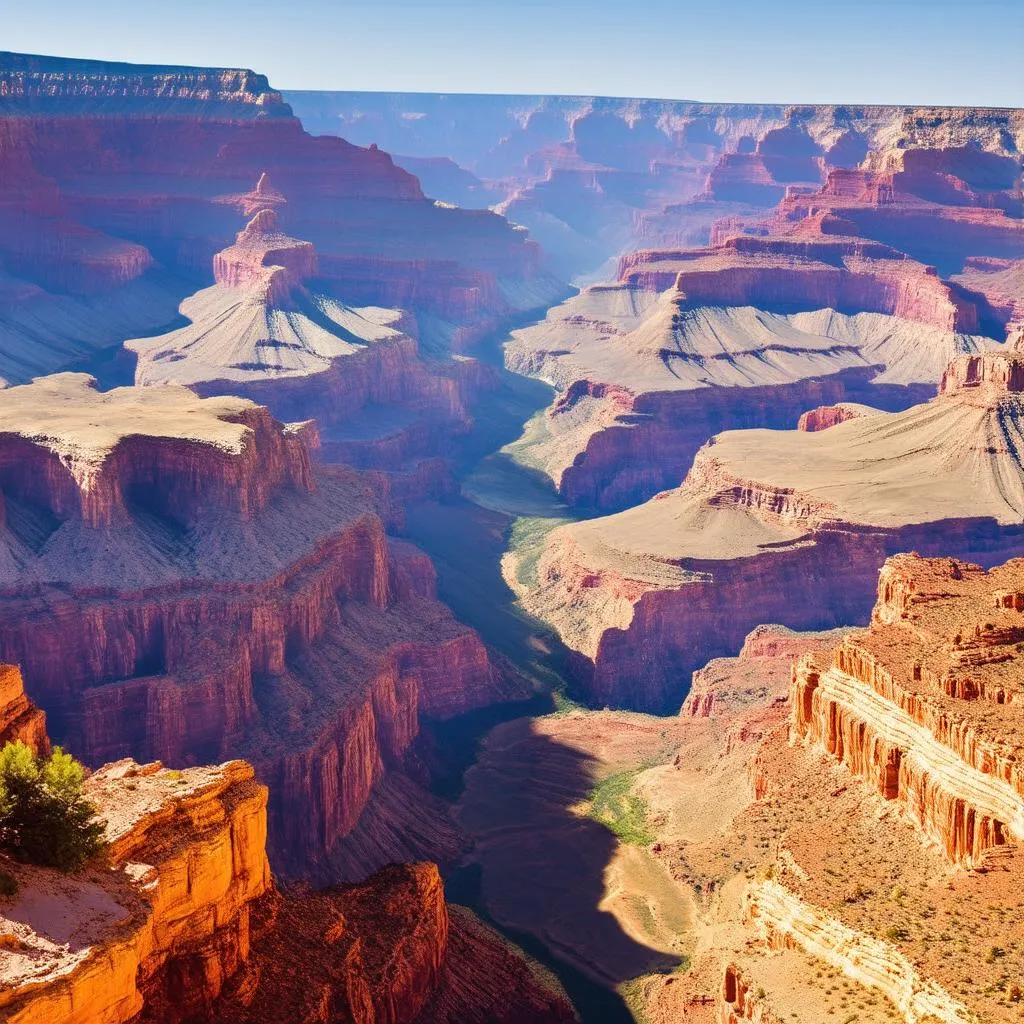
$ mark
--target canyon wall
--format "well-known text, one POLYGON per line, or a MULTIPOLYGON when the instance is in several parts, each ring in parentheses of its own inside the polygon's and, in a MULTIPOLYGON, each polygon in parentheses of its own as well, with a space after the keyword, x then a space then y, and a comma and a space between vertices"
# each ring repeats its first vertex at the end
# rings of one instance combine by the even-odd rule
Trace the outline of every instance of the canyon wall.
POLYGON ((342 1019, 361 1024, 504 1019, 543 1022, 575 1019, 571 1006, 555 982, 532 973, 525 958, 464 912, 450 919, 439 874, 433 864, 392 865, 359 886, 279 891, 272 881, 265 851, 267 789, 255 782, 253 768, 241 761, 181 771, 123 760, 105 766, 88 778, 85 791, 105 825, 106 860, 72 876, 3 861, 17 882, 17 892, 0 897, 0 1011, 10 1024, 182 1024, 199 1019, 220 1024, 255 1024, 275 1017, 324 1024, 342 1019), (475 991, 464 986, 467 973, 479 982, 475 991))
MULTIPOLYGON (((718 1020, 726 1024, 856 1018, 869 1024, 976 1024, 1015 1021, 1020 1011, 1019 899, 1024 801, 1019 770, 1022 736, 1018 719, 1023 682, 1017 650, 1024 625, 1024 560, 1018 558, 988 569, 951 557, 900 554, 886 560, 876 580, 876 596, 868 627, 806 635, 763 625, 747 636, 739 656, 714 660, 697 673, 679 719, 660 719, 658 742, 647 742, 637 717, 613 712, 578 714, 547 730, 565 748, 634 770, 627 792, 643 807, 646 851, 687 895, 695 923, 687 934, 687 970, 667 976, 653 968, 630 984, 631 1004, 651 1019, 718 1020)), ((654 887, 649 870, 628 896, 666 914, 673 891, 654 887)), ((603 905, 626 927, 635 919, 609 897, 603 905)), ((616 859, 636 858, 624 843, 616 849, 616 859)), ((612 874, 618 892, 631 876, 612 874)))
POLYGON ((52 871, 14 867, 20 890, 2 908, 4 928, 18 943, 2 951, 5 984, 1 998, 6 1019, 18 1024, 57 1020, 71 1024, 127 1022, 138 1017, 153 993, 168 985, 177 969, 186 969, 196 984, 177 989, 178 1019, 207 1012, 249 953, 251 907, 271 889, 270 871, 264 850, 266 790, 254 781, 252 769, 241 762, 177 773, 125 761, 107 766, 90 779, 86 791, 106 820, 111 872, 95 870, 66 883, 54 909, 33 906, 33 892, 53 883, 52 871), (53 943, 53 934, 65 937, 65 944, 53 943))
POLYGON ((1017 356, 1001 354, 960 357, 950 365, 942 393, 930 402, 899 413, 858 416, 822 431, 736 431, 719 435, 700 451, 683 485, 626 512, 559 527, 538 541, 536 585, 515 584, 526 608, 554 627, 568 647, 581 694, 596 703, 662 711, 678 705, 685 693, 681 684, 706 658, 734 653, 755 625, 769 620, 802 630, 867 622, 874 599, 876 573, 887 557, 908 549, 935 556, 944 553, 990 565, 1021 553, 1023 541, 1024 478, 1017 452, 1017 356), (963 465, 968 464, 973 485, 963 490, 963 465))
POLYGON ((1018 735, 1009 729, 996 730, 986 722, 986 707, 1011 707, 1022 699, 1014 645, 1024 629, 1014 597, 1022 563, 1013 560, 986 573, 980 567, 956 562, 926 562, 915 556, 900 556, 887 562, 880 575, 878 598, 869 634, 851 634, 835 651, 831 665, 823 667, 806 658, 794 671, 792 696, 794 736, 823 747, 887 799, 894 800, 956 863, 979 864, 988 850, 1019 839, 1024 832, 1024 776, 1018 766, 1018 735), (900 650, 901 643, 914 651, 912 656, 900 650), (935 647, 928 651, 925 638, 932 638, 935 647))
POLYGON ((482 642, 437 602, 431 562, 411 546, 386 539, 374 488, 349 469, 313 467, 304 431, 286 428, 243 398, 200 399, 181 387, 124 388, 100 394, 79 377, 67 376, 9 390, 1 439, 6 520, 0 637, 2 656, 20 665, 30 695, 47 710, 53 735, 93 765, 126 755, 184 765, 245 755, 271 789, 270 847, 277 871, 287 875, 357 878, 389 861, 430 853, 433 832, 445 833, 433 802, 422 794, 420 830, 381 820, 367 836, 356 828, 390 776, 400 776, 424 715, 443 718, 522 693, 492 666, 482 642))

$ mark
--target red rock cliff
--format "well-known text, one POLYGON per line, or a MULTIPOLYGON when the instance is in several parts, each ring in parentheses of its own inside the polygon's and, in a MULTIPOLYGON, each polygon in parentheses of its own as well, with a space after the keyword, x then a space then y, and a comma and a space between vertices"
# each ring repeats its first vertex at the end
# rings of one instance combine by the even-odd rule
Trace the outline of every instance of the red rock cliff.
POLYGON ((822 746, 889 799, 896 801, 955 861, 977 864, 988 850, 1024 835, 1024 776, 1019 767, 1021 734, 1012 723, 1012 707, 1023 699, 1015 646, 1024 635, 1020 600, 1024 567, 1018 559, 988 571, 962 562, 905 555, 888 560, 880 574, 878 599, 869 631, 851 634, 836 650, 829 666, 805 658, 794 671, 792 693, 794 735, 822 746))
POLYGON ((372 491, 353 472, 329 468, 314 474, 301 431, 286 430, 263 410, 239 399, 198 399, 183 388, 122 389, 100 395, 70 378, 71 395, 39 385, 9 391, 7 440, 9 475, 2 477, 9 514, 4 542, 26 562, 2 569, 0 651, 22 667, 30 693, 49 711, 54 734, 93 764, 128 755, 187 765, 244 754, 271 787, 271 849, 279 872, 359 877, 383 863, 427 852, 415 841, 429 841, 432 804, 419 801, 427 826, 420 832, 392 829, 360 837, 357 827, 388 777, 397 775, 418 734, 421 714, 444 718, 510 695, 479 639, 436 601, 430 561, 406 545, 388 545, 372 491), (24 518, 29 508, 42 509, 48 535, 40 539, 24 518), (102 407, 103 429, 93 430, 88 394, 102 407), (54 456, 63 445, 75 453, 77 470, 54 456), (23 472, 35 460, 54 469, 50 476, 23 472), (168 411, 176 412, 174 435, 161 437, 168 411), (84 513, 79 506, 84 487, 89 497, 84 513), (51 423, 54 402, 64 418, 51 423))

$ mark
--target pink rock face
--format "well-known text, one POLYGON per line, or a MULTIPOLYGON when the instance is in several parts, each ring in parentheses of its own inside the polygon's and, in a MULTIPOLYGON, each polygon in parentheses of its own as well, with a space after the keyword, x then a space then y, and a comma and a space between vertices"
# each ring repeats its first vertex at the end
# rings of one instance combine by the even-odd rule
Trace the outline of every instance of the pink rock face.
POLYGON ((841 423, 865 414, 865 410, 855 405, 845 404, 822 406, 809 410, 801 415, 797 424, 797 429, 812 432, 828 429, 841 423))
POLYGON ((198 399, 184 388, 155 386, 100 394, 85 388, 80 422, 64 417, 58 434, 36 399, 61 404, 40 384, 8 391, 6 431, 0 431, 0 474, 7 514, 0 526, 5 561, 0 564, 0 655, 21 666, 31 695, 48 711, 53 734, 92 765, 126 756, 187 766, 244 755, 271 786, 270 845, 279 871, 306 876, 359 875, 392 860, 422 855, 431 838, 355 834, 379 787, 396 775, 420 731, 420 716, 447 717, 519 693, 505 685, 478 637, 436 601, 430 560, 408 545, 387 542, 372 484, 345 468, 314 470, 307 445, 317 440, 309 425, 290 430, 241 399, 198 399), (188 424, 189 437, 161 436, 168 401, 178 404, 177 422, 188 424), (131 422, 122 435, 94 432, 103 418, 131 422), (73 449, 79 462, 60 460, 61 445, 73 449))
POLYGON ((660 291, 670 287, 678 287, 691 307, 709 305, 752 306, 778 312, 832 308, 843 313, 876 312, 925 323, 951 331, 977 333, 980 319, 977 305, 957 286, 942 281, 932 267, 924 266, 886 245, 832 236, 763 238, 743 235, 731 237, 715 248, 684 251, 641 251, 623 258, 620 264, 620 281, 642 289, 660 291))
POLYGON ((953 362, 943 375, 939 388, 939 394, 948 394, 971 389, 990 391, 995 394, 1024 392, 1024 367, 1017 353, 985 353, 978 355, 961 357, 953 362))
POLYGON ((217 585, 130 595, 124 591, 76 597, 47 607, 34 600, 9 603, 0 648, 18 659, 64 741, 92 765, 131 754, 180 766, 245 754, 270 788, 270 846, 278 870, 288 874, 331 876, 330 862, 375 865, 416 851, 399 847, 362 853, 345 846, 371 800, 374 787, 401 762, 418 735, 421 713, 443 718, 491 702, 503 691, 482 643, 433 599, 433 571, 426 559, 390 554, 378 520, 367 516, 281 575, 249 585, 217 585))
MULTIPOLYGON (((970 256, 1018 259, 1024 255, 1024 227, 1020 218, 1020 199, 1005 182, 1005 174, 995 176, 965 168, 961 151, 940 149, 928 151, 910 150, 902 156, 903 170, 891 174, 858 170, 831 170, 824 186, 818 192, 792 191, 783 199, 774 215, 760 228, 772 234, 789 234, 817 221, 825 233, 852 234, 891 245, 926 264, 936 265, 943 274, 957 274, 970 256), (932 172, 925 173, 923 167, 945 163, 976 180, 981 190, 976 191, 967 180, 946 174, 937 179, 932 172), (935 180, 941 180, 942 188, 935 188, 935 180)), ((991 156, 1002 166, 1001 158, 972 151, 983 169, 991 156)))
MULTIPOLYGON (((689 469, 698 450, 716 430, 764 427, 779 429, 790 428, 809 406, 845 401, 886 401, 886 389, 873 387, 868 382, 875 372, 852 370, 822 378, 769 387, 743 389, 742 398, 732 389, 719 388, 626 396, 627 404, 621 422, 595 433, 561 476, 559 491, 571 504, 605 510, 621 509, 645 497, 679 484, 689 469)), ((889 399, 896 404, 907 400, 902 393, 908 389, 890 388, 889 399)), ((909 389, 923 399, 930 389, 909 389)), ((561 410, 557 406, 552 415, 557 417, 561 410)), ((571 404, 567 392, 565 409, 571 404)))
POLYGON ((49 289, 87 295, 124 285, 141 275, 153 265, 153 258, 144 246, 112 237, 86 226, 75 219, 54 180, 39 172, 32 156, 35 139, 31 125, 19 120, 0 117, 0 243, 5 271, 11 275, 28 278, 49 289))
MULTIPOLYGON (((276 212, 270 207, 258 211, 236 238, 235 244, 217 254, 213 265, 215 281, 230 287, 247 287, 260 293, 269 304, 281 306, 287 303, 291 290, 317 274, 318 268, 316 254, 312 244, 288 237, 279 231, 276 212)), ((260 180, 265 183, 265 174, 260 180)))

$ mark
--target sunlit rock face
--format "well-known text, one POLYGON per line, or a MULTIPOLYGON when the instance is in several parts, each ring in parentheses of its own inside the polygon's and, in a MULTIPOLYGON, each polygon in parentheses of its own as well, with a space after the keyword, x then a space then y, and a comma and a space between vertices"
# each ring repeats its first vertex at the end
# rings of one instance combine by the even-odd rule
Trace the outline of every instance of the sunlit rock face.
POLYGON ((1012 352, 958 357, 948 368, 938 397, 900 413, 870 411, 821 431, 732 431, 716 436, 699 453, 683 485, 629 511, 558 528, 547 535, 538 562, 538 583, 522 596, 529 609, 553 625, 576 655, 580 682, 593 701, 648 709, 669 707, 685 695, 679 681, 705 658, 737 650, 746 632, 759 622, 776 621, 794 628, 819 628, 866 621, 873 602, 876 574, 886 557, 899 551, 942 552, 991 564, 1024 550, 1024 473, 1020 461, 1020 356, 1012 352))
POLYGON ((325 1024, 341 1019, 368 1024, 428 1024, 465 1019, 552 1022, 576 1019, 557 983, 534 976, 524 958, 464 910, 450 916, 437 866, 430 864, 391 865, 358 886, 279 891, 273 882, 266 853, 267 789, 255 781, 252 767, 241 760, 179 770, 124 759, 101 767, 86 780, 85 792, 105 827, 105 860, 69 876, 3 859, 19 888, 0 902, 0 933, 6 937, 0 953, 0 1011, 11 1024, 137 1024, 182 1024, 199 1019, 220 1024, 252 1024, 276 1016, 325 1024))

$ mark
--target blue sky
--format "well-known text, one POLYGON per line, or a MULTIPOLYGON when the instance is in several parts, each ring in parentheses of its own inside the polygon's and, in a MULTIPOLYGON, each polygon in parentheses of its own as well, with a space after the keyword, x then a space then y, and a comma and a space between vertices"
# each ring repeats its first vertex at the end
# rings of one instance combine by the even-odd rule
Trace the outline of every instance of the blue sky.
POLYGON ((762 102, 878 102, 1024 106, 1024 68, 1019 47, 1024 35, 1024 0, 780 0, 774 3, 751 0, 405 0, 204 0, 0 0, 0 48, 119 60, 251 67, 267 74, 277 88, 576 93, 762 102))

